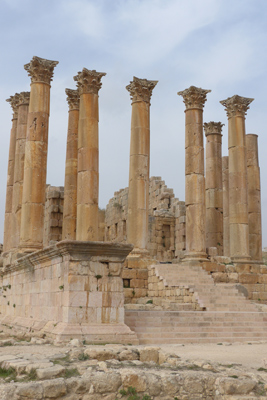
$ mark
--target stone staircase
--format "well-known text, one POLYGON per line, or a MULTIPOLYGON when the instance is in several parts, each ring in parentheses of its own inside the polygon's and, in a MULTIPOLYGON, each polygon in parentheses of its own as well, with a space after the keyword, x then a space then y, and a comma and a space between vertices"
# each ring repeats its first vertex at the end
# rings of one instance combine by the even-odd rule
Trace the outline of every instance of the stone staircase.
POLYGON ((154 276, 158 277, 158 283, 163 282, 165 289, 172 288, 189 288, 194 294, 201 309, 206 311, 172 311, 156 310, 152 311, 126 310, 125 315, 125 322, 131 329, 135 331, 141 344, 150 344, 204 342, 225 342, 248 341, 267 340, 267 313, 260 312, 258 307, 245 298, 243 294, 239 292, 234 285, 224 284, 215 284, 211 276, 198 265, 191 263, 183 263, 181 264, 161 264, 151 266, 154 276))

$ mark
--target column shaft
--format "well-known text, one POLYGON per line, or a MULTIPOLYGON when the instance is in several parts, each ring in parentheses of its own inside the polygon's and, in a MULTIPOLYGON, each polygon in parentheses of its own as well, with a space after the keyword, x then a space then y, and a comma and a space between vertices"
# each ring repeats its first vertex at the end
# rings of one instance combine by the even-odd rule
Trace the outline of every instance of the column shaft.
POLYGON ((99 119, 98 100, 98 92, 102 85, 101 78, 107 74, 101 73, 84 68, 82 72, 73 78, 77 82, 80 98, 79 125, 78 130, 78 167, 77 190, 77 216, 76 239, 82 241, 98 241, 98 208, 99 186, 99 156, 98 123, 99 119))
POLYGON ((77 90, 66 89, 67 99, 69 106, 68 131, 67 142, 65 172, 64 199, 62 234, 62 240, 75 240, 76 238, 77 203, 77 173, 78 151, 78 133, 79 111, 79 96, 77 90))
POLYGON ((177 94, 183 96, 186 107, 185 114, 185 192, 186 214, 186 259, 195 258, 207 258, 206 252, 205 213, 205 189, 204 166, 203 131, 203 109, 207 94, 211 90, 205 90, 193 86, 177 94))
POLYGON ((224 250, 223 255, 229 257, 230 255, 230 240, 229 219, 229 177, 228 160, 229 162, 228 156, 224 156, 226 157, 222 157, 222 168, 223 190, 223 252, 224 250))
POLYGON ((14 179, 13 198, 12 206, 13 210, 14 218, 13 237, 14 237, 13 247, 18 249, 20 238, 21 212, 22 202, 22 198, 24 175, 24 169, 25 149, 27 128, 28 110, 29 108, 30 92, 21 92, 19 95, 18 113, 17 136, 16 142, 15 161, 14 179))
POLYGON ((27 127, 27 132, 25 150, 24 177, 22 203, 21 220, 20 247, 25 251, 32 251, 43 248, 43 225, 45 198, 47 161, 48 133, 48 129, 50 102, 50 83, 52 79, 54 68, 58 62, 41 59, 34 56, 30 63, 25 65, 25 69, 31 77, 31 88, 29 109, 27 127))
POLYGON ((128 206, 127 233, 127 242, 134 244, 135 249, 147 250, 148 230, 149 189, 149 176, 150 154, 150 100, 153 90, 158 81, 151 81, 134 77, 132 82, 125 88, 130 92, 132 99, 131 133, 130 152, 129 183, 128 206))
POLYGON ((235 261, 246 261, 250 259, 249 252, 248 208, 247 181, 247 166, 246 155, 245 132, 245 115, 250 103, 254 100, 245 98, 236 95, 220 102, 226 107, 228 118, 228 138, 229 160, 229 216, 230 238, 230 257, 235 261))
POLYGON ((222 176, 222 152, 221 148, 222 138, 221 131, 223 126, 220 122, 216 123, 212 121, 204 124, 204 128, 206 137, 206 247, 217 247, 218 255, 223 255, 223 199, 222 176))
POLYGON ((13 196, 14 174, 15 158, 16 140, 17 130, 18 108, 18 103, 19 95, 16 93, 15 95, 10 97, 7 101, 9 102, 11 106, 13 111, 12 126, 10 136, 9 156, 8 163, 7 183, 6 192, 5 216, 4 227, 3 253, 9 251, 13 246, 13 241, 12 228, 14 225, 13 211, 12 206, 13 196))
POLYGON ((248 211, 249 233, 249 253, 252 259, 258 261, 262 261, 262 239, 261 216, 261 199, 260 176, 260 171, 258 157, 258 136, 254 134, 247 134, 246 137, 247 159, 248 187, 248 211))

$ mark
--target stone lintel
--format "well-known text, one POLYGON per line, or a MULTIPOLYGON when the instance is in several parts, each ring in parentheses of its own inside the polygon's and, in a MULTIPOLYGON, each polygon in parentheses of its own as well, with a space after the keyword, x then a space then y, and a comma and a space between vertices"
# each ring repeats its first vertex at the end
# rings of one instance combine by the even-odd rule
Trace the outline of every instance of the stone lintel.
POLYGON ((186 110, 195 108, 203 110, 206 99, 207 93, 211 93, 211 90, 207 90, 193 86, 190 86, 189 88, 179 92, 177 94, 183 97, 186 108, 186 110))
POLYGON ((80 95, 83 94, 87 93, 92 94, 97 94, 100 89, 102 85, 101 81, 102 77, 106 75, 106 73, 97 72, 96 70, 88 70, 87 68, 83 68, 83 70, 81 71, 73 78, 77 83, 78 90, 80 95))
POLYGON ((57 244, 24 256, 15 261, 13 265, 6 266, 5 273, 12 271, 34 266, 39 264, 49 259, 53 259, 69 255, 72 260, 90 260, 97 257, 98 262, 118 262, 122 263, 134 247, 130 244, 124 244, 109 242, 76 241, 68 240, 62 241, 57 243, 57 244))
POLYGON ((30 63, 24 65, 24 69, 26 70, 28 74, 31 78, 31 82, 33 83, 38 82, 42 82, 50 85, 51 82, 53 77, 54 69, 58 63, 58 61, 54 61, 45 59, 35 56, 34 56, 30 62, 30 63))
POLYGON ((9 104, 10 103, 13 113, 13 119, 17 119, 18 117, 18 112, 19 98, 19 94, 17 93, 16 92, 14 96, 10 96, 10 98, 6 100, 9 104))
POLYGON ((23 92, 19 93, 19 95, 18 106, 23 105, 29 105, 30 99, 30 92, 23 92))
POLYGON ((204 125, 205 136, 214 135, 218 135, 222 136, 222 127, 225 125, 220 122, 217 122, 211 121, 207 123, 204 123, 203 127, 204 125))
POLYGON ((150 101, 154 87, 157 85, 158 81, 154 81, 145 79, 141 79, 136 77, 133 77, 133 81, 130 81, 130 84, 126 86, 126 88, 129 92, 131 97, 132 103, 140 101, 143 101, 150 104, 150 101))
POLYGON ((220 102, 225 108, 228 118, 234 117, 237 116, 245 117, 246 113, 249 108, 250 103, 255 99, 251 98, 242 97, 238 95, 233 95, 235 96, 230 97, 225 100, 220 101, 220 102))
POLYGON ((69 111, 74 110, 79 110, 79 99, 80 101, 78 89, 74 89, 76 90, 66 88, 65 91, 65 92, 67 96, 67 100, 69 107, 69 111))

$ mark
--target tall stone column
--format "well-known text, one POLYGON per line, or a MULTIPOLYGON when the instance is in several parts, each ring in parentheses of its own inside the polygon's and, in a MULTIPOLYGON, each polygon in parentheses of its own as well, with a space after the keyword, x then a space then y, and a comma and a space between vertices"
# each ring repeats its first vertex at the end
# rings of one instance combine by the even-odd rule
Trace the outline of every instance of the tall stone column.
POLYGON ((12 125, 10 136, 9 156, 8 165, 7 183, 6 192, 5 217, 4 228, 3 252, 9 251, 13 246, 13 236, 12 227, 14 226, 13 221, 12 205, 13 197, 14 173, 15 158, 16 140, 17 129, 18 109, 19 94, 17 93, 6 101, 10 103, 13 112, 12 125))
POLYGON ((249 253, 252 259, 253 260, 262 262, 262 239, 261 216, 261 197, 260 176, 260 172, 258 156, 258 135, 254 134, 247 134, 246 137, 247 161, 248 185, 248 212, 249 234, 249 253))
POLYGON ((79 112, 79 97, 78 90, 66 89, 67 99, 69 107, 68 127, 67 144, 66 155, 65 174, 64 197, 63 222, 62 229, 62 240, 75 240, 76 238, 77 203, 77 173, 78 151, 78 134, 79 112))
POLYGON ((204 123, 204 129, 206 137, 206 179, 205 177, 206 185, 206 247, 217 247, 218 255, 223 255, 223 202, 222 167, 222 135, 221 133, 223 124, 220 122, 214 122, 212 121, 208 123, 204 123))
POLYGON ((228 118, 228 138, 229 160, 229 216, 230 238, 230 257, 235 261, 246 261, 250 260, 249 251, 248 208, 247 179, 247 165, 246 154, 245 131, 245 118, 246 112, 249 108, 249 104, 253 101, 253 99, 241 97, 235 94, 234 96, 220 102, 225 107, 228 118))
POLYGON ((12 229, 14 238, 13 247, 18 249, 20 238, 21 212, 22 202, 23 183, 24 177, 24 168, 25 150, 27 127, 28 112, 29 106, 30 96, 30 92, 21 92, 19 95, 18 111, 17 134, 16 142, 15 159, 14 179, 13 198, 12 206, 13 210, 14 220, 14 225, 12 229))
POLYGON ((186 248, 185 259, 203 259, 207 258, 206 250, 205 211, 205 188, 204 165, 203 130, 203 110, 206 99, 206 94, 212 91, 191 86, 187 89, 177 93, 183 97, 186 108, 185 113, 185 192, 186 214, 186 248))
POLYGON ((152 81, 133 77, 133 81, 126 87, 131 96, 132 104, 131 129, 130 154, 129 181, 128 208, 127 233, 127 241, 134 245, 135 249, 147 250, 148 230, 149 189, 149 176, 150 154, 150 101, 153 90, 158 81, 152 81))
POLYGON ((229 170, 228 168, 229 160, 228 156, 224 156, 226 157, 222 157, 222 168, 223 190, 223 255, 227 257, 231 256, 230 255, 230 240, 229 219, 229 170))
POLYGON ((34 56, 30 63, 26 64, 24 67, 31 79, 31 87, 25 150, 24 173, 21 220, 20 247, 26 252, 31 252, 42 248, 43 244, 43 226, 46 184, 47 156, 48 136, 48 130, 50 103, 50 85, 53 75, 54 69, 58 62, 44 59, 34 56))
POLYGON ((99 147, 98 128, 99 116, 98 93, 102 85, 101 78, 107 74, 84 68, 74 79, 77 83, 80 99, 79 123, 78 132, 78 169, 77 192, 77 216, 76 239, 82 241, 98 241, 98 208, 99 186, 99 147))

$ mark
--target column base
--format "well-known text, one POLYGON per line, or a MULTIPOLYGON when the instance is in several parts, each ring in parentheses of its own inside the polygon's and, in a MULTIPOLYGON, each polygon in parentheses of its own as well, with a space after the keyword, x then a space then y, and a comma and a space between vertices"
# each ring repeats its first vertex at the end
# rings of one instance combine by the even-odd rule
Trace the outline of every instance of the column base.
POLYGON ((235 263, 250 263, 252 261, 250 256, 232 256, 230 257, 232 262, 235 263))
POLYGON ((206 252, 186 252, 183 259, 182 258, 182 262, 191 261, 208 261, 207 254, 206 252))

